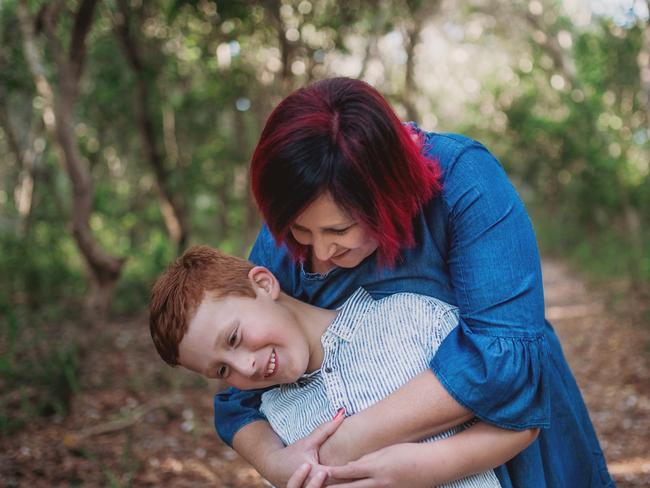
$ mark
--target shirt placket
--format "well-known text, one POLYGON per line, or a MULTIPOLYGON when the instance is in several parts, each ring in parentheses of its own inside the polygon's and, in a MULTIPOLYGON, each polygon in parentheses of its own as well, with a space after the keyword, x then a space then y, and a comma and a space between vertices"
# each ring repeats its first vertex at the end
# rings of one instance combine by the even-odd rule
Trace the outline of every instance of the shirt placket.
POLYGON ((336 412, 341 408, 345 408, 346 411, 350 411, 350 404, 344 383, 342 379, 341 372, 338 362, 338 351, 341 344, 341 339, 332 334, 327 334, 327 337, 323 337, 324 356, 321 372, 328 400, 334 412, 336 412))

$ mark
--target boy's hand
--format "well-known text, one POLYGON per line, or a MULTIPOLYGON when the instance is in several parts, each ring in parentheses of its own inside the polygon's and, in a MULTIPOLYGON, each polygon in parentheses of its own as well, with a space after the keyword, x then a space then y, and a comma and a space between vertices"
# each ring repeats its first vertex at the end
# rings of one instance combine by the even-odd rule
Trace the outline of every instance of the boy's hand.
POLYGON ((323 469, 318 469, 319 465, 314 466, 308 463, 304 463, 296 470, 289 480, 287 484, 286 488, 319 488, 323 487, 328 475, 327 471, 323 469))
POLYGON ((324 481, 327 477, 327 472, 329 468, 320 464, 318 453, 320 447, 338 428, 346 417, 339 415, 332 420, 323 424, 317 428, 308 436, 284 448, 275 450, 268 455, 264 463, 267 468, 264 473, 273 484, 290 488, 316 488, 322 486, 324 481), (269 476, 272 472, 275 476, 269 476))
POLYGON ((345 480, 342 484, 337 484, 337 488, 367 488, 380 487, 384 488, 393 487, 428 488, 436 484, 433 471, 433 460, 427 452, 428 444, 403 443, 387 447, 364 456, 343 466, 328 467, 330 481, 345 480))
POLYGON ((361 443, 358 438, 354 438, 350 436, 349 428, 343 427, 334 433, 323 442, 319 449, 319 460, 323 465, 332 466, 339 466, 360 458, 363 453, 355 450, 361 443))

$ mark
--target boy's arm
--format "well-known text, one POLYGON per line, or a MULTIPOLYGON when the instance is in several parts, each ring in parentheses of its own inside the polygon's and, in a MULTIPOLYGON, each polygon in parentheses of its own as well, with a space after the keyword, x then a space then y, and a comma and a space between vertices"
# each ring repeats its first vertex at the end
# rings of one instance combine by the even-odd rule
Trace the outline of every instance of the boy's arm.
POLYGON ((336 431, 342 423, 344 416, 338 414, 334 419, 321 425, 306 437, 286 447, 281 440, 266 421, 256 421, 249 424, 238 431, 233 440, 233 446, 238 453, 254 466, 261 475, 275 486, 286 486, 291 475, 303 464, 319 466, 318 450, 322 443, 336 431))
POLYGON ((238 454, 251 464, 262 476, 276 486, 284 486, 285 476, 269 462, 275 454, 279 452, 285 447, 282 441, 272 429, 267 421, 259 420, 248 424, 241 428, 235 435, 233 439, 232 446, 238 454))
MULTIPOLYGON (((419 487, 428 487, 449 482, 494 468, 506 462, 533 442, 537 436, 540 429, 532 429, 521 431, 510 431, 480 422, 468 429, 448 438, 430 443, 413 443, 393 445, 365 456, 346 465, 328 468, 330 478, 342 480, 366 480, 375 482, 379 486, 396 487, 400 486, 419 487)), ((348 482, 337 486, 343 488, 348 487, 348 482)))

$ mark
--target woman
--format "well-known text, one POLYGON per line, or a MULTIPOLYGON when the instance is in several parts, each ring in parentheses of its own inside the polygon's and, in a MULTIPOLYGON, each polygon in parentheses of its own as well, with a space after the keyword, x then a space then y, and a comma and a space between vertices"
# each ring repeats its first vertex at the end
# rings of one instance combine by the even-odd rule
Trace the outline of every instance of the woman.
MULTIPOLYGON (((361 285, 376 298, 400 291, 427 294, 460 307, 460 325, 444 340, 428 370, 381 403, 349 418, 319 447, 324 435, 284 448, 257 410, 260 396, 229 390, 215 397, 215 423, 220 436, 274 483, 285 484, 306 453, 313 450, 322 464, 342 464, 391 445, 418 440, 475 417, 497 427, 517 431, 542 429, 533 444, 496 470, 502 486, 535 487, 613 486, 585 406, 552 328, 545 320, 540 263, 533 231, 525 209, 498 162, 482 145, 465 137, 422 132, 416 125, 403 125, 377 90, 360 81, 342 78, 319 81, 295 92, 282 101, 267 120, 251 164, 252 190, 266 222, 249 258, 274 272, 286 292, 321 307, 336 307, 361 285)), ((391 456, 369 456, 368 472, 358 476, 373 479, 373 469, 398 470, 399 446, 395 446, 391 456)))

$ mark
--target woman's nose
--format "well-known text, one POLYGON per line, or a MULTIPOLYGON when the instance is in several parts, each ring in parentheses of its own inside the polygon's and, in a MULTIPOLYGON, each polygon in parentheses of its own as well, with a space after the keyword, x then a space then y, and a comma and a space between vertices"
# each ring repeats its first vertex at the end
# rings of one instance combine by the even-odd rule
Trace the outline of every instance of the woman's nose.
POLYGON ((336 248, 334 244, 330 242, 326 239, 319 238, 315 238, 312 243, 313 252, 316 258, 321 261, 327 261, 334 255, 336 248))

